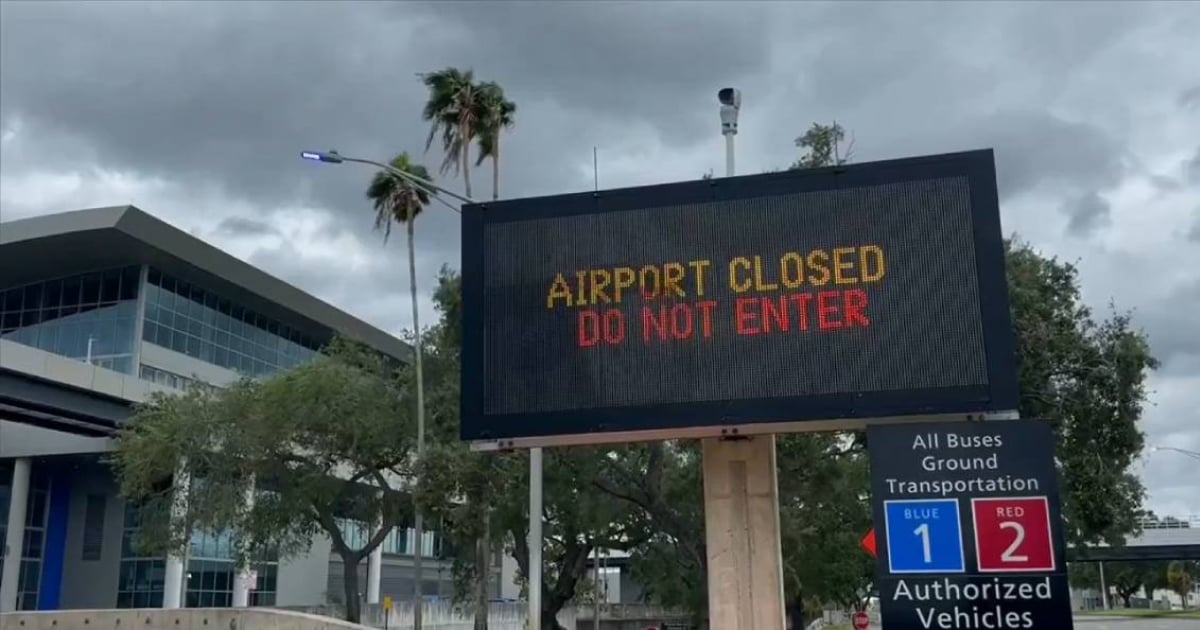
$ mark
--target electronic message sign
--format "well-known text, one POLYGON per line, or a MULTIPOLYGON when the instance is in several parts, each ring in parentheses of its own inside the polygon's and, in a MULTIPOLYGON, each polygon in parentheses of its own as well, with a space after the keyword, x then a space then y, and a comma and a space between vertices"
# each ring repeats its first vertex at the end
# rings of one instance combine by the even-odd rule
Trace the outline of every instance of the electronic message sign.
POLYGON ((821 419, 860 427, 865 419, 919 415, 961 414, 1016 409, 1015 366, 992 151, 986 150, 837 167, 468 205, 463 208, 463 325, 462 438, 474 441, 590 435, 593 441, 719 434, 724 427, 750 434, 821 419))
POLYGON ((883 630, 1009 630, 1050 628, 1070 630, 1072 624, 1054 455, 1054 436, 1048 423, 1031 420, 920 423, 871 426, 868 430, 873 510, 879 544, 876 586, 880 594, 883 630))

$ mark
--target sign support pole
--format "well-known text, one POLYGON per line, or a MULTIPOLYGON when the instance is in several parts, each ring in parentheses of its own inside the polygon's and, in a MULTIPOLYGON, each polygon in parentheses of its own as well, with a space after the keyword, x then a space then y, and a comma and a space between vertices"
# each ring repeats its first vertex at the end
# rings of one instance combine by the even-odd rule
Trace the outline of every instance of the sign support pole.
POLYGON ((709 438, 702 440, 709 616, 709 627, 724 630, 784 630, 785 626, 775 435, 761 435, 742 439, 709 438))
MULTIPOLYGON (((775 435, 770 434, 746 438, 707 438, 702 440, 704 503, 706 539, 709 627, 724 630, 784 630, 785 624, 775 435)), ((738 105, 722 108, 723 133, 726 143, 726 177, 735 175, 734 140, 738 105), (725 124, 731 110, 733 114, 730 124, 725 124)))

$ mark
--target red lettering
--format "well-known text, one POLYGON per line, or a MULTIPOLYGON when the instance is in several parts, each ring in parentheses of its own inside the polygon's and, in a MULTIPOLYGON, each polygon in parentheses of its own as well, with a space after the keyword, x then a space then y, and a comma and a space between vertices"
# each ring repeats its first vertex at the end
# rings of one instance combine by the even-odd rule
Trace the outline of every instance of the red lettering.
POLYGON ((593 310, 580 310, 578 320, 578 339, 579 347, 589 347, 594 346, 599 342, 601 335, 599 328, 599 315, 593 310))
POLYGON ((692 308, 686 304, 678 304, 671 308, 671 317, 673 328, 673 334, 676 339, 689 339, 692 335, 694 326, 692 308))
POLYGON ((642 320, 643 340, 647 342, 651 341, 651 333, 652 329, 657 332, 659 340, 667 340, 670 329, 670 324, 668 318, 668 313, 665 307, 659 309, 657 316, 650 307, 642 307, 642 320))
POLYGON ((604 316, 605 323, 604 336, 606 342, 610 345, 616 345, 622 343, 625 337, 625 322, 624 315, 619 309, 609 309, 604 316))
POLYGON ((697 306, 701 309, 701 320, 703 333, 703 337, 708 340, 712 335, 712 312, 715 308, 717 303, 713 300, 697 302, 697 306))
POLYGON ((782 296, 777 304, 773 298, 762 298, 761 301, 763 324, 763 332, 767 333, 771 332, 771 323, 773 319, 779 331, 787 332, 789 327, 789 322, 787 310, 787 300, 782 296))
POLYGON ((833 319, 829 319, 830 316, 834 316, 838 314, 837 305, 833 303, 839 296, 839 292, 833 291, 824 291, 817 294, 818 310, 818 322, 820 330, 832 329, 841 327, 843 323, 833 319))
POLYGON ((870 321, 863 311, 867 305, 868 301, 866 292, 860 289, 852 289, 845 292, 844 307, 845 320, 848 327, 852 327, 856 325, 866 327, 870 326, 870 321))
POLYGON ((808 307, 813 295, 806 293, 801 293, 799 294, 793 294, 787 297, 796 305, 796 314, 800 330, 803 331, 808 331, 808 307))
POLYGON ((751 328, 755 316, 754 312, 748 309, 759 302, 757 298, 739 298, 736 302, 736 326, 738 335, 753 335, 762 332, 757 328, 751 328))

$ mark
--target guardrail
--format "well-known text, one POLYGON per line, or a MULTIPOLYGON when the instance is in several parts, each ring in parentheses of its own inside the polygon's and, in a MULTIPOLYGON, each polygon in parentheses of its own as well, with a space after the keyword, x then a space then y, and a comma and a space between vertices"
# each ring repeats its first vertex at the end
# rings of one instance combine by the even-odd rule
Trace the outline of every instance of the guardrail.
POLYGON ((45 628, 56 628, 85 630, 89 628, 136 628, 140 630, 339 630, 367 630, 368 627, 324 616, 266 608, 231 609, 227 608, 195 609, 127 609, 105 610, 31 611, 0 614, 0 628, 7 630, 39 630, 45 628))

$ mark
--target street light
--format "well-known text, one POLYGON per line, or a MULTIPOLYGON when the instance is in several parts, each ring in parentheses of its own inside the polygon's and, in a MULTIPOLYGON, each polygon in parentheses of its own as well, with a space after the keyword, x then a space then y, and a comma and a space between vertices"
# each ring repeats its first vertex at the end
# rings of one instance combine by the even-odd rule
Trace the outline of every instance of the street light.
POLYGON ((372 160, 342 156, 335 149, 326 152, 310 151, 301 151, 301 158, 308 160, 336 164, 347 162, 366 164, 382 169, 400 179, 408 182, 430 194, 441 203, 457 213, 461 214, 461 210, 443 199, 439 195, 447 195, 463 203, 475 203, 474 200, 441 187, 426 179, 396 168, 388 164, 372 160))
POLYGON ((1150 447, 1151 452, 1167 451, 1171 451, 1179 453, 1192 458, 1200 460, 1200 452, 1174 447, 1154 445, 1150 447))
MULTIPOLYGON (((444 194, 464 203, 475 203, 471 199, 443 188, 426 179, 379 161, 343 156, 334 150, 324 152, 316 151, 304 151, 300 153, 303 159, 333 164, 340 164, 346 162, 365 164, 382 169, 397 178, 425 191, 429 195, 456 212, 462 212, 440 196, 444 194)), ((418 458, 423 457, 425 436, 425 408, 423 378, 423 342, 420 332, 417 300, 413 298, 412 303, 414 327, 416 331, 414 347, 417 396, 417 418, 418 424, 417 447, 418 458)), ((423 535, 423 513, 418 504, 415 508, 415 547, 413 551, 414 603, 414 628, 419 630, 421 626, 423 535)), ((381 546, 372 552, 372 559, 368 566, 375 566, 374 576, 369 586, 373 584, 377 600, 381 567, 381 546)), ((412 248, 410 247, 410 271, 415 292, 415 270, 412 248)))

